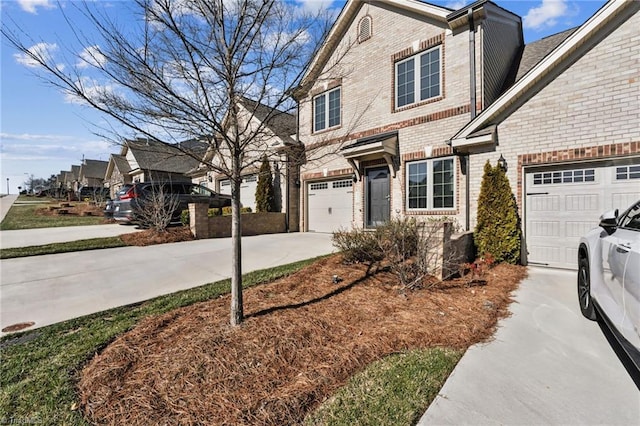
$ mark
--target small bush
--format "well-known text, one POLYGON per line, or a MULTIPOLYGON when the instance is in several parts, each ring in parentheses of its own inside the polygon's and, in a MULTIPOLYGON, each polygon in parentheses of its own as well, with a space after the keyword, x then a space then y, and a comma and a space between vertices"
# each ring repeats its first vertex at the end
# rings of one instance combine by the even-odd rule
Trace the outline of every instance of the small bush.
POLYGON ((342 252, 346 262, 358 262, 368 264, 370 271, 374 266, 378 267, 382 262, 393 273, 397 276, 403 288, 414 288, 421 287, 424 279, 430 275, 434 275, 439 267, 439 258, 443 257, 442 261, 446 262, 445 256, 451 256, 451 253, 444 254, 440 253, 441 243, 439 238, 442 225, 440 221, 419 222, 412 218, 392 219, 388 223, 373 230, 367 230, 355 228, 350 231, 341 230, 333 234, 332 241, 334 246, 342 252))
POLYGON ((355 228, 351 230, 341 230, 332 234, 332 245, 342 252, 345 261, 349 263, 364 263, 369 265, 369 270, 374 265, 378 264, 384 257, 383 253, 378 242, 379 239, 377 234, 379 231, 371 231, 363 229, 355 228))

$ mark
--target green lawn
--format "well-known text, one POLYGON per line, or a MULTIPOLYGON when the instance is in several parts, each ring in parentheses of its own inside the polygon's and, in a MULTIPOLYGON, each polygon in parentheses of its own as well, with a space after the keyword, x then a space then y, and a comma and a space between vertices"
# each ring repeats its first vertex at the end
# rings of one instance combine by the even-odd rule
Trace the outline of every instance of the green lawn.
POLYGON ((363 371, 351 378, 347 384, 317 410, 305 419, 305 425, 348 425, 352 426, 379 425, 415 425, 433 400, 465 351, 440 348, 432 348, 391 355, 370 365, 363 371))
MULTIPOLYGON (((47 205, 46 203, 36 203, 34 204, 14 204, 8 212, 5 218, 0 224, 0 230, 10 230, 69 226, 92 225, 100 224, 104 223, 104 218, 95 216, 61 216, 63 215, 44 216, 36 214, 36 209, 41 208, 47 205)), ((37 201, 42 200, 37 198, 33 199, 29 201, 37 201)))
POLYGON ((54 243, 42 245, 22 247, 12 248, 0 249, 0 259, 7 259, 21 257, 45 255, 50 254, 71 252, 111 248, 127 246, 119 237, 115 237, 107 237, 79 240, 68 242, 54 243))

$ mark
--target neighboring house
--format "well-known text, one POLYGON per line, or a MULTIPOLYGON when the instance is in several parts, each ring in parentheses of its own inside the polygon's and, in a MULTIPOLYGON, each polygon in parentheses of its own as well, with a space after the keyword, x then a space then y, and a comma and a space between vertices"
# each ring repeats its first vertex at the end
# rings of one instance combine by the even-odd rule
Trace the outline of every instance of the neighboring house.
POLYGON ((506 159, 508 174, 521 214, 525 247, 524 254, 528 263, 576 269, 578 238, 597 225, 599 216, 605 211, 625 208, 640 198, 640 32, 640 1, 610 1, 578 29, 545 39, 526 47, 517 74, 517 81, 498 99, 452 137, 452 146, 457 153, 470 156, 470 210, 476 212, 483 164, 488 160, 494 162, 501 155, 506 159))
POLYGON ((105 174, 105 187, 109 188, 111 198, 115 198, 115 195, 123 185, 132 183, 132 178, 130 174, 131 168, 125 156, 116 154, 111 154, 105 174))
POLYGON ((107 161, 85 159, 80 167, 78 177, 78 183, 79 187, 103 187, 105 174, 108 163, 107 161))
MULTIPOLYGON (((129 178, 128 182, 123 179, 121 184, 133 182, 164 181, 192 181, 185 173, 197 167, 207 148, 207 143, 196 140, 189 140, 175 144, 169 144, 154 140, 137 138, 133 140, 126 140, 123 144, 120 156, 126 159, 129 168, 127 172, 129 178)), ((121 172, 127 169, 123 163, 121 172)), ((108 175, 107 179, 112 179, 114 175, 108 175)))
POLYGON ((632 199, 640 197, 640 71, 639 2, 617 0, 609 2, 581 27, 523 46, 521 18, 489 1, 482 0, 455 11, 414 0, 383 0, 369 3, 351 0, 345 5, 326 41, 311 63, 295 98, 299 101, 300 141, 305 145, 308 162, 301 168, 301 230, 330 232, 342 227, 374 227, 393 217, 451 217, 465 230, 473 230, 476 220, 477 202, 485 161, 495 164, 504 157, 507 171, 520 211, 524 236, 523 261, 575 269, 577 237, 596 224, 603 210, 625 207, 632 199))
MULTIPOLYGON (((257 187, 258 175, 263 155, 267 155, 271 165, 277 206, 281 212, 286 212, 289 219, 289 230, 296 230, 299 221, 298 208, 299 192, 295 183, 298 179, 298 167, 289 160, 290 147, 297 145, 294 138, 296 133, 296 119, 294 115, 285 112, 279 111, 246 98, 242 98, 237 102, 240 109, 241 126, 253 129, 250 134, 260 134, 255 140, 255 146, 247 150, 245 157, 246 168, 243 173, 240 191, 240 201, 243 207, 248 207, 255 211, 255 195, 257 187)), ((223 194, 231 194, 231 182, 227 176, 210 170, 207 164, 221 161, 214 150, 209 150, 200 166, 190 173, 194 182, 199 183, 223 194)))

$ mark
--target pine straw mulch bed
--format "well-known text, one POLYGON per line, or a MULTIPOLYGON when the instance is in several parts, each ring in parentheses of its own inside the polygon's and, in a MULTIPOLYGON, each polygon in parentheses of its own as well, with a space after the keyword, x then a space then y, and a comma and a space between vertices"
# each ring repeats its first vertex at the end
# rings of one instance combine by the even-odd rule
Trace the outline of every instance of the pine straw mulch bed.
POLYGON ((169 228, 162 232, 157 232, 151 229, 147 229, 145 230, 121 235, 120 238, 124 243, 130 246, 144 246, 176 242, 190 241, 195 239, 189 228, 190 227, 180 226, 179 227, 169 228))
POLYGON ((144 320, 134 329, 119 337, 86 365, 82 372, 78 387, 82 409, 90 422, 112 424, 164 424, 271 425, 300 424, 307 414, 332 394, 355 373, 374 361, 392 353, 435 346, 461 348, 490 338, 499 319, 507 315, 512 292, 526 275, 525 267, 500 264, 487 272, 487 286, 469 287, 463 278, 439 283, 429 288, 404 293, 396 284, 397 280, 390 273, 382 272, 365 278, 363 265, 344 265, 339 255, 333 255, 275 282, 245 290, 244 301, 246 319, 242 326, 233 328, 228 325, 230 296, 197 304, 144 320), (336 285, 331 281, 334 273, 344 279, 336 285))
MULTIPOLYGON (((42 216, 60 216, 59 210, 65 210, 65 216, 91 216, 102 217, 103 213, 104 207, 94 203, 82 202, 62 202, 60 203, 51 203, 47 205, 36 208, 36 214, 42 216)), ((105 218, 105 223, 110 223, 110 220, 105 218)))

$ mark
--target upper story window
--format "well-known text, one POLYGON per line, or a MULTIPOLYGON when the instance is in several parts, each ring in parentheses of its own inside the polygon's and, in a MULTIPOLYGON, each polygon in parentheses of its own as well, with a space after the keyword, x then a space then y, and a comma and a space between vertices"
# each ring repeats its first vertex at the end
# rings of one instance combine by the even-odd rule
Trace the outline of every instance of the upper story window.
POLYGON ((357 39, 359 43, 361 43, 368 39, 372 37, 372 19, 368 14, 359 21, 358 26, 358 35, 357 39))
POLYGON ((439 158, 408 163, 406 172, 407 178, 407 198, 406 203, 408 210, 450 210, 455 208, 455 179, 454 158, 439 158))
POLYGON ((436 47, 398 62, 395 65, 395 78, 396 108, 399 108, 440 96, 441 94, 441 46, 436 47))
POLYGON ((313 98, 313 131, 316 132, 341 125, 340 124, 341 116, 341 88, 337 87, 321 94, 313 98))

